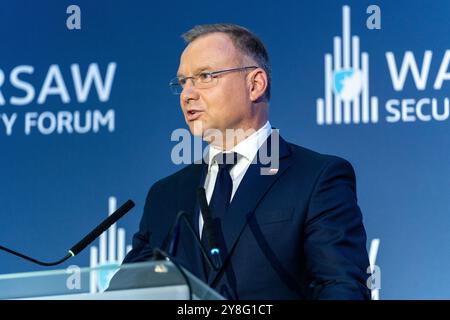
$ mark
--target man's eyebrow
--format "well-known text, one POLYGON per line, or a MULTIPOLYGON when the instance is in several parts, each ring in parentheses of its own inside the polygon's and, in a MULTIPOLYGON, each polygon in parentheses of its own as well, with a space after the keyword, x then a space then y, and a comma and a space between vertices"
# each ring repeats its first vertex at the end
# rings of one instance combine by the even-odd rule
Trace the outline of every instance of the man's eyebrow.
MULTIPOLYGON (((200 67, 196 69, 195 70, 193 74, 195 75, 207 70, 212 70, 213 68, 209 66, 204 66, 200 67)), ((181 73, 177 73, 177 77, 184 77, 186 76, 181 73)))

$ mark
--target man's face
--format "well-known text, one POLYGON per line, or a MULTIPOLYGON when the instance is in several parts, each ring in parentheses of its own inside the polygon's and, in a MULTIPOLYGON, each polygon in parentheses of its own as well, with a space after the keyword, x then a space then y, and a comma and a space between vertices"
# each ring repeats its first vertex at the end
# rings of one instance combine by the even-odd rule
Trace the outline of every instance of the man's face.
MULTIPOLYGON (((193 135, 203 135, 207 129, 217 129, 224 133, 226 129, 247 129, 252 127, 253 116, 251 100, 249 98, 249 86, 246 82, 246 76, 249 72, 232 72, 219 74, 217 84, 212 87, 199 89, 193 86, 192 81, 188 80, 180 96, 180 103, 186 121, 193 135)), ((197 38, 187 46, 181 57, 177 76, 192 76, 204 71, 211 72, 245 66, 244 62, 249 60, 240 53, 226 34, 220 33, 212 33, 197 38)))

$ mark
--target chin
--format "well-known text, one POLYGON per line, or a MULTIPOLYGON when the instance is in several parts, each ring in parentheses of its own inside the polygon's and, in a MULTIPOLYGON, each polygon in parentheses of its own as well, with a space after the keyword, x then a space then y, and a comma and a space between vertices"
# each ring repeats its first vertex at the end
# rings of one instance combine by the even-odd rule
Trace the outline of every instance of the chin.
POLYGON ((194 121, 192 122, 188 122, 188 124, 191 134, 195 136, 203 136, 205 129, 203 125, 202 121, 194 121))

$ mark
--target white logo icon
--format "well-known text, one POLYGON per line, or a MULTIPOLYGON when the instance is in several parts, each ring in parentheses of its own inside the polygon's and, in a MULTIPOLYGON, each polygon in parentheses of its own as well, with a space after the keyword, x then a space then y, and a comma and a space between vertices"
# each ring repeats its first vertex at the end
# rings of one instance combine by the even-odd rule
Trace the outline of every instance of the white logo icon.
POLYGON ((369 74, 368 53, 364 52, 360 53, 359 44, 359 36, 354 36, 350 37, 350 6, 343 6, 343 37, 334 37, 333 55, 325 53, 325 99, 321 98, 317 99, 317 124, 322 125, 360 123, 378 122, 378 98, 373 96, 369 98, 369 85, 368 80, 369 74))
MULTIPOLYGON (((117 228, 115 223, 108 230, 101 234, 99 241, 99 248, 92 246, 90 249, 90 268, 95 268, 102 267, 95 271, 90 272, 90 293, 102 292, 106 289, 111 279, 124 259, 126 254, 132 249, 131 245, 125 245, 125 229, 121 228, 117 228)), ((109 197, 108 202, 108 211, 110 216, 117 208, 117 199, 114 197, 109 197)))
POLYGON ((380 240, 379 238, 376 238, 371 241, 369 252, 369 266, 367 271, 371 276, 367 280, 367 285, 370 290, 371 288, 371 296, 372 300, 379 300, 379 295, 381 287, 381 271, 380 267, 376 265, 376 261, 380 240))

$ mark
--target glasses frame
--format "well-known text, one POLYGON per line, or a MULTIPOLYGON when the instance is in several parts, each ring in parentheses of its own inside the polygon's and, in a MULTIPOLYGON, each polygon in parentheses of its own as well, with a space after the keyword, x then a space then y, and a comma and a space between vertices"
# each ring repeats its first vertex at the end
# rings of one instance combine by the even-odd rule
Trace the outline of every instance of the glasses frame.
MULTIPOLYGON (((174 95, 180 95, 185 85, 189 79, 192 80, 193 86, 197 88, 196 86, 196 82, 201 75, 209 75, 213 79, 218 78, 218 75, 225 73, 245 70, 259 68, 258 66, 247 66, 241 67, 221 70, 215 71, 203 71, 193 76, 185 77, 176 77, 172 79, 169 83, 169 87, 170 87, 174 95), (183 86, 180 82, 184 81, 183 86)), ((211 83, 213 82, 211 79, 211 83)), ((204 87, 207 88, 209 87, 204 87)))

